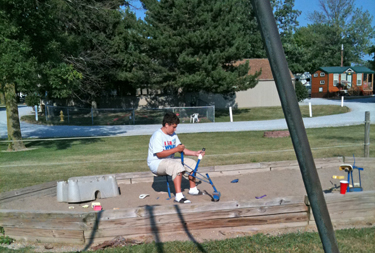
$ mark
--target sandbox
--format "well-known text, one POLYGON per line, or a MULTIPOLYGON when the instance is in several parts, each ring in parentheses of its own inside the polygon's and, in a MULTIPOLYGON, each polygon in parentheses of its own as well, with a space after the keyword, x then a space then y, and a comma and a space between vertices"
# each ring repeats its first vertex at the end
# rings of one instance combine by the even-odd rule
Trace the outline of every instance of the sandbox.
MULTIPOLYGON (((149 172, 115 174, 121 192, 120 196, 104 199, 98 199, 104 210, 96 212, 82 206, 92 202, 78 203, 59 203, 56 199, 56 181, 0 194, 0 226, 4 227, 6 235, 18 240, 75 244, 81 244, 82 248, 92 246, 119 236, 144 242, 154 240, 158 242, 176 240, 190 240, 199 242, 212 239, 222 239, 242 235, 249 235, 260 232, 273 234, 287 232, 316 230, 314 220, 302 180, 297 161, 276 162, 206 167, 199 168, 200 172, 208 172, 221 194, 220 202, 212 202, 209 195, 191 196, 187 195, 188 181, 183 182, 184 193, 193 203, 188 205, 173 203, 173 196, 169 201, 164 177, 155 177, 149 172), (144 199, 139 199, 139 194, 150 194, 144 199), (234 179, 239 179, 238 183, 230 183, 234 179)), ((365 168, 361 175, 364 191, 342 195, 337 190, 325 195, 329 211, 335 228, 373 226, 375 219, 375 158, 356 158, 356 165, 365 168)), ((332 179, 333 175, 347 175, 338 169, 344 158, 315 159, 315 161, 323 189, 331 188, 333 183, 339 184, 339 180, 332 179)), ((213 191, 209 184, 201 183, 197 187, 211 195, 213 191)), ((352 159, 347 158, 345 163, 353 163, 352 159)))

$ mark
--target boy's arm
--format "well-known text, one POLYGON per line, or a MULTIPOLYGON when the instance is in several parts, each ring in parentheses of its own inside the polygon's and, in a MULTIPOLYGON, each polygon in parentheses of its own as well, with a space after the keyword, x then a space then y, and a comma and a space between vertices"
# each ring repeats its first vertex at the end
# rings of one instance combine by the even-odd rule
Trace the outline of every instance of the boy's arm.
POLYGON ((161 151, 163 152, 156 153, 156 156, 159 158, 163 158, 168 157, 168 156, 178 152, 183 152, 185 148, 185 146, 181 144, 176 147, 172 149, 166 150, 161 151))
POLYGON ((184 155, 189 156, 199 156, 201 154, 203 156, 205 155, 205 151, 202 150, 196 151, 189 150, 185 148, 183 151, 184 153, 184 155))

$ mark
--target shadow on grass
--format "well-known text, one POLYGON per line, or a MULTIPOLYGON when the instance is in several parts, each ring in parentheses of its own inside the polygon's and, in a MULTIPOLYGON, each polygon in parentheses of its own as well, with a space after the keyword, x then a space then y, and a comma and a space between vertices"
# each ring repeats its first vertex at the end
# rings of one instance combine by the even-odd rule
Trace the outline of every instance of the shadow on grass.
MULTIPOLYGON (((229 116, 229 109, 216 109, 215 112, 215 117, 224 117, 229 116)), ((232 109, 232 114, 235 115, 239 115, 247 113, 248 113, 253 109, 247 108, 245 109, 232 109)))
MULTIPOLYGON (((154 208, 154 206, 145 205, 146 209, 146 210, 149 216, 151 230, 155 241, 156 247, 158 253, 163 253, 164 251, 163 244, 160 239, 159 232, 160 234, 160 230, 155 219, 154 208)), ((201 244, 199 244, 190 232, 187 226, 187 224, 178 205, 174 205, 174 207, 179 218, 181 224, 185 232, 189 238, 196 246, 200 252, 207 252, 203 247, 201 244)))
POLYGON ((68 149, 68 148, 72 147, 73 143, 81 145, 85 145, 92 144, 97 142, 101 142, 104 141, 98 138, 93 138, 93 139, 69 140, 59 140, 49 141, 47 140, 35 141, 27 143, 26 146, 28 148, 35 148, 39 147, 48 148, 54 148, 58 150, 68 149))

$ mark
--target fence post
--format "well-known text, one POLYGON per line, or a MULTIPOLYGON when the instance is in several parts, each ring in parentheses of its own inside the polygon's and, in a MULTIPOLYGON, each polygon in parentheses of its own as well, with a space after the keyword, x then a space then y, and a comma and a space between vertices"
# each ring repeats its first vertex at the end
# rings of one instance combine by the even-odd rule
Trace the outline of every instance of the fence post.
POLYGON ((133 125, 135 125, 135 111, 134 107, 132 111, 133 125))
POLYGON ((69 108, 67 108, 67 112, 68 120, 68 124, 70 124, 69 113, 69 108))
POLYGON ((371 112, 367 111, 365 113, 365 129, 364 146, 364 157, 369 157, 369 153, 370 137, 370 113, 371 112))
POLYGON ((213 106, 213 122, 215 122, 215 106, 213 106))
POLYGON ((94 125, 93 114, 93 108, 91 106, 91 110, 92 120, 92 125, 94 125))
POLYGON ((38 121, 38 106, 36 105, 34 106, 35 114, 35 120, 38 121))
POLYGON ((231 122, 233 122, 232 107, 229 107, 230 121, 231 122))
POLYGON ((341 96, 341 107, 343 107, 344 103, 344 96, 341 96))
POLYGON ((312 116, 312 109, 311 102, 309 102, 309 114, 311 118, 312 116))

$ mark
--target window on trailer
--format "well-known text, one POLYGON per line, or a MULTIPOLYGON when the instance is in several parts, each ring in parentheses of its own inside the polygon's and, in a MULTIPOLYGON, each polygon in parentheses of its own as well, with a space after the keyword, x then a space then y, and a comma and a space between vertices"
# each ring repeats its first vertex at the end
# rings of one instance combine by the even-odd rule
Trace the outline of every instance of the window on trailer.
POLYGON ((337 86, 337 85, 339 81, 339 74, 334 74, 333 79, 333 85, 336 86, 337 86))
POLYGON ((357 86, 361 86, 362 84, 362 73, 358 73, 357 76, 357 86))

